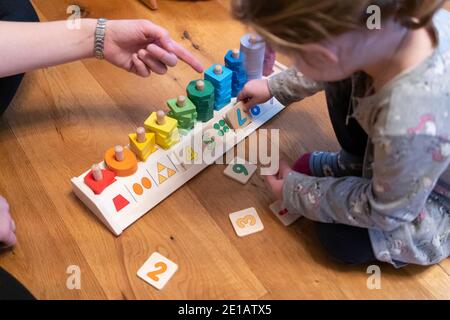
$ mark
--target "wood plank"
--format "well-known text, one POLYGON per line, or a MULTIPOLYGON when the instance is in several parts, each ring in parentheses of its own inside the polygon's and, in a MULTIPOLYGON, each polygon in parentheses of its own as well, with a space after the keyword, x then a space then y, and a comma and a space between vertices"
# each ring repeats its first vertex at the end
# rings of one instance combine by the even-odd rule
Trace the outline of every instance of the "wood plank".
POLYGON ((0 255, 0 265, 8 270, 24 283, 34 295, 42 299, 78 299, 83 297, 83 293, 78 290, 69 290, 65 284, 69 275, 65 272, 71 264, 80 267, 82 279, 82 288, 85 292, 89 292, 92 299, 106 298, 102 287, 94 276, 91 269, 77 243, 59 214, 54 202, 55 197, 46 193, 37 173, 26 154, 6 120, 0 119, 0 126, 0 169, 0 192, 9 202, 12 216, 16 223, 18 243, 13 250, 5 252, 0 255))

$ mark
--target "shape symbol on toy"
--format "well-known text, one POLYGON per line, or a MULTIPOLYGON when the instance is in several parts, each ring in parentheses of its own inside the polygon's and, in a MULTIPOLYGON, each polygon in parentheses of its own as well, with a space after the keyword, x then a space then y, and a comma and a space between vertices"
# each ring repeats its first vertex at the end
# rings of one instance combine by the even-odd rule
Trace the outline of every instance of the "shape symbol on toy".
POLYGON ((284 215, 288 214, 288 209, 283 209, 278 212, 278 213, 280 216, 284 216, 284 215))
POLYGON ((161 184, 163 183, 169 178, 176 174, 176 171, 170 168, 169 168, 162 164, 158 162, 157 164, 158 176, 159 184, 161 184), (166 172, 166 175, 163 174, 163 172, 166 172))
POLYGON ((194 161, 198 159, 198 153, 194 151, 195 150, 191 147, 187 147, 185 150, 186 154, 186 160, 189 161, 194 161))
POLYGON ((121 195, 117 195, 114 199, 113 197, 113 202, 117 212, 121 211, 124 207, 125 208, 129 203, 130 202, 121 195))
POLYGON ((220 122, 214 124, 213 127, 217 130, 217 134, 220 136, 224 136, 230 129, 226 123, 223 119, 219 121, 220 122))
POLYGON ((233 167, 233 171, 238 174, 242 174, 246 176, 248 175, 248 171, 246 167, 244 165, 240 164, 235 164, 233 167))
POLYGON ((261 108, 258 106, 254 106, 250 111, 253 117, 254 117, 258 116, 261 112, 261 108))
POLYGON ((155 263, 154 267, 158 269, 155 270, 147 273, 147 276, 154 281, 159 281, 159 279, 158 275, 159 275, 167 271, 167 265, 163 262, 159 262, 155 263))
POLYGON ((240 228, 244 228, 249 225, 252 226, 256 224, 256 220, 254 216, 252 215, 247 215, 242 218, 238 219, 236 223, 240 228))

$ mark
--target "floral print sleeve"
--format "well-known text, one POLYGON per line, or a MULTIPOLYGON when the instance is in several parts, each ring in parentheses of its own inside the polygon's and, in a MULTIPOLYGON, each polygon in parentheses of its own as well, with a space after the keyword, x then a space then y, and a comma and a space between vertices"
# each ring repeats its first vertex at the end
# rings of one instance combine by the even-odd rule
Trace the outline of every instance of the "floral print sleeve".
POLYGON ((367 228, 372 228, 385 231, 391 231, 416 220, 421 213, 429 196, 440 176, 447 168, 450 162, 448 155, 444 158, 437 159, 435 154, 430 152, 430 148, 445 148, 450 144, 448 140, 419 135, 409 139, 393 137, 378 137, 373 139, 373 149, 374 159, 372 167, 373 173, 372 179, 355 177, 335 178, 331 177, 323 178, 315 178, 296 173, 291 173, 286 180, 284 188, 284 198, 286 207, 290 211, 299 213, 312 220, 328 223, 338 223, 367 228))
POLYGON ((320 91, 323 90, 323 83, 313 81, 305 77, 294 68, 291 68, 274 76, 269 79, 269 88, 272 95, 284 105, 289 105, 305 98, 311 96, 320 91))

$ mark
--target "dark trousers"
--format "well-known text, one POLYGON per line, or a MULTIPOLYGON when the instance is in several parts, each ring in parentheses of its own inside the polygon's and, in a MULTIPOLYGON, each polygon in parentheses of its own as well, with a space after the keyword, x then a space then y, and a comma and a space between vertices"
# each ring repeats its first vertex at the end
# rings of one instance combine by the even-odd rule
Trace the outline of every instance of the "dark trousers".
MULTIPOLYGON (((0 0, 0 20, 3 21, 30 22, 38 22, 39 20, 37 14, 28 0, 0 0)), ((24 75, 20 74, 4 78, 0 78, 0 116, 2 115, 9 105, 15 95, 24 75)))
POLYGON ((0 300, 33 300, 35 299, 33 295, 19 282, 11 275, 1 268, 0 269, 0 300))
MULTIPOLYGON (((368 231, 367 229, 338 224, 332 224, 316 223, 316 229, 320 241, 329 256, 340 263, 351 264, 363 264, 376 261, 371 244, 368 231)), ((353 155, 363 158, 368 140, 368 136, 355 119, 351 118, 347 123, 347 117, 352 96, 352 86, 351 79, 329 84, 326 89, 326 95, 328 108, 330 117, 337 139, 343 150, 353 155)))
MULTIPOLYGON (((28 0, 0 0, 0 21, 7 21, 35 22, 39 21, 36 13, 28 0)), ((32 294, 12 276, 1 268, 0 269, 0 300, 34 299, 32 294)), ((13 98, 23 78, 23 74, 4 78, 0 78, 0 116, 5 111, 13 98)))

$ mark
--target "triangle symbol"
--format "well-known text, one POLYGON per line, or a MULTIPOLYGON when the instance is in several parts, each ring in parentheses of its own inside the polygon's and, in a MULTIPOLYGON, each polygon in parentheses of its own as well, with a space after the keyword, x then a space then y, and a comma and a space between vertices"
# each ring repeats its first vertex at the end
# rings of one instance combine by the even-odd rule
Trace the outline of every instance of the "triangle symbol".
POLYGON ((158 176, 159 180, 159 184, 160 184, 164 183, 167 179, 167 178, 160 174, 158 176))
POLYGON ((168 168, 168 177, 170 177, 174 175, 175 173, 176 175, 176 171, 172 169, 168 168))
POLYGON ((158 173, 162 172, 165 168, 166 170, 166 167, 162 164, 158 162, 157 165, 158 173))

